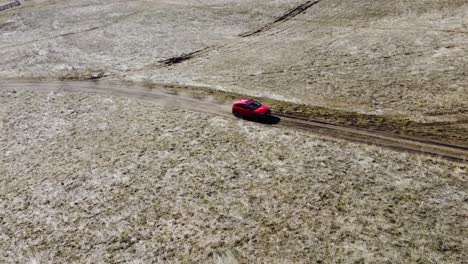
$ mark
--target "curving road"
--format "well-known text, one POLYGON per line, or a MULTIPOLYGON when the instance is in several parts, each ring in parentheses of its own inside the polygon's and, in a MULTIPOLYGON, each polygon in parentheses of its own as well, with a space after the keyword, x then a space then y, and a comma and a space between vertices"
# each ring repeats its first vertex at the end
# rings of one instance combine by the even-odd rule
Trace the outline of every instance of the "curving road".
MULTIPOLYGON (((216 115, 220 115, 230 118, 234 118, 231 114, 230 105, 226 102, 221 102, 212 97, 195 97, 182 93, 178 93, 162 88, 146 88, 132 84, 104 82, 80 81, 82 82, 46 82, 17 81, 13 82, 0 82, 0 90, 26 90, 40 92, 92 93, 128 97, 154 101, 163 105, 216 115), (199 107, 202 102, 203 107, 199 107)), ((463 146, 449 145, 418 138, 400 136, 380 131, 373 131, 343 126, 310 120, 305 120, 294 116, 275 113, 275 117, 263 124, 266 125, 299 129, 314 133, 350 141, 384 147, 406 152, 433 156, 443 159, 465 163, 468 163, 468 148, 463 146)))

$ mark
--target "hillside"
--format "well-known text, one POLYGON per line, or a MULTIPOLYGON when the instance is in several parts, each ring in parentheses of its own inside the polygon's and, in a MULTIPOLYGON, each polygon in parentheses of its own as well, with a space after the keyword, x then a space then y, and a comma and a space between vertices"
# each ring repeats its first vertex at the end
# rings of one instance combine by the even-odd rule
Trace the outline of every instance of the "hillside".
POLYGON ((468 99, 467 77, 468 53, 466 45, 468 41, 468 4, 462 0, 447 1, 443 0, 408 1, 373 0, 265 1, 227 0, 219 1, 32 1, 19 8, 2 12, 0 19, 0 54, 2 58, 0 73, 4 78, 97 78, 104 77, 145 82, 195 85, 325 107, 377 114, 403 115, 417 120, 444 121, 466 119, 468 99))

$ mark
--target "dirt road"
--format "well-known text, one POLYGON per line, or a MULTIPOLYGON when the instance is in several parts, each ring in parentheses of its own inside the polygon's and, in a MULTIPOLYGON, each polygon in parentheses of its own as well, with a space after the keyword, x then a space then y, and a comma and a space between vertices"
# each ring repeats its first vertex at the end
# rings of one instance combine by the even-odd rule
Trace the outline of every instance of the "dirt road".
MULTIPOLYGON (((194 97, 189 95, 168 90, 162 87, 158 88, 146 88, 131 84, 104 82, 81 81, 81 82, 26 82, 6 82, 0 83, 0 89, 7 90, 26 90, 40 92, 93 93, 113 95, 154 101, 163 105, 216 115, 220 115, 229 118, 233 118, 230 112, 230 103, 220 101, 213 97, 194 97)), ((297 117, 274 113, 276 116, 264 124, 275 126, 292 128, 304 130, 319 134, 342 139, 350 141, 380 146, 406 152, 428 155, 441 158, 464 163, 468 162, 468 148, 461 146, 445 144, 411 137, 405 137, 379 131, 373 131, 343 126, 310 120, 304 120, 297 117)))

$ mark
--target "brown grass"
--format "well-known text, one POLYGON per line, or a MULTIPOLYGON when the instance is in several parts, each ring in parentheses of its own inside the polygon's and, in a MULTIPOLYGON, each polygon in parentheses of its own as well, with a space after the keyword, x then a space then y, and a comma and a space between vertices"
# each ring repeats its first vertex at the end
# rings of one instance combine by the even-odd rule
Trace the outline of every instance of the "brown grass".
POLYGON ((0 262, 137 262, 290 263, 335 262, 404 263, 415 262, 460 263, 467 258, 466 230, 467 166, 324 138, 291 130, 268 127, 231 118, 206 115, 159 106, 147 101, 98 95, 0 91, 0 262))
MULTIPOLYGON (((187 93, 193 96, 213 96, 218 100, 231 102, 238 98, 253 98, 262 102, 271 107, 275 113, 290 115, 300 118, 324 122, 328 123, 391 133, 406 136, 416 137, 437 142, 446 143, 468 147, 468 127, 462 124, 468 124, 468 119, 462 120, 443 122, 417 122, 403 116, 389 115, 374 115, 342 110, 277 100, 266 97, 258 97, 237 93, 217 90, 208 87, 175 85, 162 85, 167 89, 182 93, 187 93)), ((161 87, 161 84, 143 83, 144 86, 150 88, 161 87)))

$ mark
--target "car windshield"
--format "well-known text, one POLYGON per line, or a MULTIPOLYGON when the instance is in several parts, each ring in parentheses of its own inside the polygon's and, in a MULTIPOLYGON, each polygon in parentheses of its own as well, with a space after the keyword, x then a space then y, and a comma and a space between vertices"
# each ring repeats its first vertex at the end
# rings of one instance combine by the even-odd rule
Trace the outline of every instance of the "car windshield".
POLYGON ((258 108, 262 105, 258 102, 255 101, 248 106, 248 107, 253 110, 259 109, 258 108))

